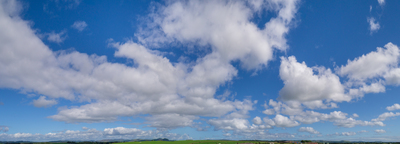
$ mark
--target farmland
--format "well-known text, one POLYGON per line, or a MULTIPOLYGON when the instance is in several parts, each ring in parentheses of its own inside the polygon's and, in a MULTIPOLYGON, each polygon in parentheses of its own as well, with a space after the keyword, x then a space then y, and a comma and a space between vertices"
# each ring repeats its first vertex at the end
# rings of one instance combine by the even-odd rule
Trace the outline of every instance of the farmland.
MULTIPOLYGON (((259 141, 237 141, 219 140, 186 140, 184 141, 143 141, 133 142, 115 143, 118 144, 271 144, 275 142, 259 141)), ((284 144, 283 142, 282 144, 284 144)))

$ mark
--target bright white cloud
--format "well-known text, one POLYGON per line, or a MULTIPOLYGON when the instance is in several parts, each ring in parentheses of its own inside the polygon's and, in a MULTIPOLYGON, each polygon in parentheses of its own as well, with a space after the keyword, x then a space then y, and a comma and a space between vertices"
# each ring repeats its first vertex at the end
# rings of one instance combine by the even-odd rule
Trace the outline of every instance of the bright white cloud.
POLYGON ((386 133, 386 131, 382 129, 378 129, 374 131, 377 133, 386 133))
POLYGON ((214 126, 215 130, 240 130, 247 129, 249 124, 248 120, 244 119, 235 118, 233 119, 210 119, 208 122, 209 124, 214 126))
MULTIPOLYGON (((300 122, 298 123, 307 124, 311 124, 316 122, 325 121, 333 122, 334 125, 341 127, 349 127, 347 128, 358 126, 385 126, 384 122, 374 120, 370 121, 363 121, 354 119, 357 115, 355 117, 354 113, 351 117, 352 118, 347 117, 348 114, 341 111, 334 111, 327 114, 328 113, 321 113, 313 111, 303 111, 303 109, 293 104, 290 104, 293 106, 290 106, 281 102, 276 102, 272 100, 271 99, 269 105, 273 107, 274 108, 270 109, 279 114, 280 113, 289 115, 291 120, 294 120, 300 122), (295 109, 295 111, 291 112, 287 112, 288 107, 290 109, 295 109)), ((264 122, 268 125, 273 126, 275 126, 275 121, 271 119, 267 118, 264 118, 264 122)), ((268 105, 267 107, 266 103, 264 107, 268 108, 268 105)))
POLYGON ((280 76, 283 81, 285 85, 280 92, 279 99, 286 101, 294 101, 303 102, 303 104, 310 108, 328 108, 326 103, 325 105, 322 101, 333 101, 337 102, 346 101, 350 101, 351 97, 345 94, 344 87, 341 83, 338 76, 332 73, 330 69, 326 69, 323 67, 315 67, 311 68, 306 65, 305 62, 299 63, 293 55, 287 58, 281 56, 280 76), (314 75, 314 71, 319 72, 314 75))
POLYGON ((395 113, 391 112, 386 112, 380 115, 379 116, 378 118, 374 119, 371 120, 373 121, 384 121, 388 118, 398 116, 400 115, 400 112, 395 113))
POLYGON ((294 127, 300 125, 300 123, 294 120, 279 114, 278 114, 272 119, 270 119, 266 117, 263 119, 265 123, 272 126, 281 127, 294 127))
POLYGON ((395 104, 391 106, 386 107, 387 110, 392 111, 400 109, 400 105, 396 103, 397 104, 395 104))
POLYGON ((360 57, 356 58, 353 60, 348 60, 347 65, 341 67, 337 69, 337 73, 342 76, 346 76, 351 79, 354 80, 364 80, 376 77, 384 76, 385 74, 391 70, 391 68, 396 67, 398 63, 398 58, 400 54, 399 50, 397 46, 391 43, 389 43, 384 46, 384 48, 378 47, 377 50, 369 53, 360 57))
POLYGON ((82 31, 88 26, 86 22, 84 21, 75 21, 73 25, 71 27, 78 30, 80 33, 82 31))
POLYGON ((374 17, 370 17, 368 18, 367 19, 367 23, 368 21, 370 28, 369 26, 370 34, 372 34, 376 32, 380 29, 380 25, 379 22, 376 21, 374 17))
POLYGON ((58 33, 55 33, 54 31, 50 33, 46 33, 45 35, 47 36, 47 40, 51 42, 57 43, 61 43, 65 41, 64 40, 67 38, 66 31, 62 31, 58 33))
POLYGON ((43 96, 40 96, 37 100, 33 100, 33 105, 36 107, 49 107, 54 105, 58 103, 56 100, 53 99, 49 100, 45 98, 47 97, 43 96))
POLYGON ((309 127, 301 127, 297 130, 300 132, 307 132, 311 134, 319 134, 321 133, 315 130, 313 129, 315 128, 309 127))
MULTIPOLYGON (((266 65, 272 58, 274 48, 280 50, 284 50, 287 48, 285 36, 289 30, 289 26, 292 21, 297 10, 297 1, 268 1, 261 4, 257 4, 258 9, 252 9, 252 7, 246 7, 247 3, 243 1, 177 1, 159 9, 150 17, 153 24, 161 28, 154 27, 137 35, 142 43, 148 45, 152 45, 162 43, 167 43, 171 41, 177 41, 181 43, 195 43, 202 46, 209 44, 212 46, 213 53, 218 53, 223 61, 240 60, 244 68, 250 69, 259 68, 266 65), (272 18, 269 22, 266 23, 264 29, 259 29, 255 24, 249 21, 260 10, 266 10, 266 12, 277 12, 277 17, 272 18)), ((250 5, 254 6, 252 2, 250 5)))
POLYGON ((359 115, 355 113, 351 116, 354 118, 358 118, 359 116, 359 115))
MULTIPOLYGON (((273 57, 273 50, 285 50, 287 46, 285 37, 289 30, 291 22, 297 10, 297 1, 275 1, 267 2, 260 8, 256 10, 245 2, 239 1, 179 1, 168 3, 153 14, 154 18, 153 24, 160 26, 159 32, 164 33, 159 37, 152 35, 137 34, 142 44, 128 41, 122 43, 116 42, 110 42, 110 46, 116 48, 115 56, 134 61, 135 66, 128 66, 123 64, 107 62, 106 56, 89 55, 75 51, 69 52, 63 51, 53 52, 37 37, 29 24, 16 15, 19 4, 15 4, 11 1, 2 3, 0 11, 0 63, 0 87, 16 89, 20 89, 27 93, 43 94, 50 99, 40 98, 34 102, 37 106, 52 105, 57 98, 90 103, 84 105, 60 108, 58 113, 48 118, 69 123, 115 121, 120 116, 128 116, 148 114, 149 125, 158 128, 173 128, 192 125, 192 121, 200 116, 211 116, 216 117, 225 116, 226 121, 244 122, 240 120, 248 117, 248 111, 254 109, 252 105, 256 103, 251 101, 225 100, 219 100, 214 98, 215 93, 219 86, 231 81, 237 74, 236 68, 231 65, 232 61, 239 60, 244 68, 251 69, 263 68, 273 57), (178 62, 173 64, 157 50, 151 50, 142 45, 150 43, 163 38, 172 39, 171 43, 177 41, 186 44, 212 45, 211 52, 191 63, 178 62), (266 23, 264 29, 260 29, 250 20, 260 9, 264 9, 272 13, 277 12, 277 16, 266 23), (164 119, 179 115, 182 119, 169 123, 164 119)), ((59 43, 64 42, 66 35, 66 31, 48 34, 48 40, 59 43)), ((86 26, 82 23, 76 25, 78 30, 86 26)), ((241 128, 239 124, 234 128, 241 128)))

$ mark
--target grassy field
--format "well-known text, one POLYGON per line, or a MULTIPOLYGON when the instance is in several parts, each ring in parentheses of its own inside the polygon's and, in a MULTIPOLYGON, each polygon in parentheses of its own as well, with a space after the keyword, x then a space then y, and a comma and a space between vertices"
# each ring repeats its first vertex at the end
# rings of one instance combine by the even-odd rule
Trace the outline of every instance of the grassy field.
POLYGON ((231 141, 213 140, 187 140, 183 141, 147 141, 133 142, 115 143, 118 144, 234 144, 247 143, 260 144, 258 143, 264 144, 268 144, 271 142, 265 142, 247 141, 231 141))

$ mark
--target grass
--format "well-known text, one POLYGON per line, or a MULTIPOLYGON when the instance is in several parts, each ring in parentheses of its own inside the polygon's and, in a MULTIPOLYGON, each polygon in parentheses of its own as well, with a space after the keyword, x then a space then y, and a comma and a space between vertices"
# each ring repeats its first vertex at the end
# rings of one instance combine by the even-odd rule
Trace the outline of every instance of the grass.
POLYGON ((113 144, 233 144, 248 143, 259 144, 257 143, 265 144, 269 144, 269 142, 244 141, 233 141, 215 140, 186 140, 182 141, 144 141, 132 142, 116 143, 113 144))

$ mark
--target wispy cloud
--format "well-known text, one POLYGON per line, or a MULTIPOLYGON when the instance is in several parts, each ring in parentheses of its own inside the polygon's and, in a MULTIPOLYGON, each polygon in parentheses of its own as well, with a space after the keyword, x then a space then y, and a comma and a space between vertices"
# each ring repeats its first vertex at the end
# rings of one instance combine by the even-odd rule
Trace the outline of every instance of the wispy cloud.
POLYGON ((367 23, 368 21, 370 28, 369 26, 370 33, 371 35, 376 32, 380 29, 380 25, 379 22, 376 21, 374 17, 371 17, 367 18, 367 23))
POLYGON ((48 36, 47 39, 47 40, 51 42, 58 43, 58 44, 64 42, 64 41, 67 37, 65 29, 64 31, 58 32, 60 33, 55 33, 54 31, 50 33, 48 33, 44 34, 48 36))
POLYGON ((78 30, 80 33, 82 31, 88 26, 86 22, 84 21, 78 21, 74 22, 74 23, 71 27, 78 30))

